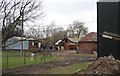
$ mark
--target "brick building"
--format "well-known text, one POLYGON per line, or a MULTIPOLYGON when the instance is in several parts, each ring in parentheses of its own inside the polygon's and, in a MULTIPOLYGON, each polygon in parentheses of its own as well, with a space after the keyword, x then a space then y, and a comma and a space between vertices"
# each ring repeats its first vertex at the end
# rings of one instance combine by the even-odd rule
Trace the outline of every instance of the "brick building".
POLYGON ((80 53, 93 53, 97 51, 97 33, 93 32, 92 32, 88 34, 84 37, 78 42, 78 48, 80 53))

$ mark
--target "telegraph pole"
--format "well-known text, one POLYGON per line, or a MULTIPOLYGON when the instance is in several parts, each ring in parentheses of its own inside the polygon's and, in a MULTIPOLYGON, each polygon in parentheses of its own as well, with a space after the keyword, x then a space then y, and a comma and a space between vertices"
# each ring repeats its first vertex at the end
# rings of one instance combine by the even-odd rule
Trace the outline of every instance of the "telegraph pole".
POLYGON ((21 52, 20 52, 22 57, 23 53, 23 12, 22 14, 22 25, 21 26, 22 30, 21 34, 22 32, 21 37, 21 52))
MULTIPOLYGON (((24 23, 23 25, 24 15, 24 11, 23 9, 21 15, 22 13, 22 21, 21 26, 22 30, 21 34, 22 32, 21 37, 21 52, 20 53, 22 57, 23 54, 23 32, 24 34, 23 30, 24 32, 23 27, 24 23)), ((22 7, 23 5, 23 0, 22 2, 22 7)))

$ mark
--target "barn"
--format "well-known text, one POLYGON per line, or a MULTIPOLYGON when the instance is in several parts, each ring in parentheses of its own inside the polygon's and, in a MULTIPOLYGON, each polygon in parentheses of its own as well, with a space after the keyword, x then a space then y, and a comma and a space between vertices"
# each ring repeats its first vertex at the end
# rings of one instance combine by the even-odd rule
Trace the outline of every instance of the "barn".
POLYGON ((78 42, 78 51, 81 53, 93 53, 97 51, 97 33, 96 32, 92 32, 88 34, 84 37, 78 42))
POLYGON ((62 40, 58 40, 55 44, 55 49, 58 50, 62 50, 62 46, 59 44, 63 41, 62 40))
POLYGON ((120 59, 120 42, 113 40, 107 39, 100 36, 99 35, 101 33, 106 32, 104 31, 113 33, 118 34, 120 34, 120 0, 99 0, 97 3, 97 32, 98 34, 97 33, 98 37, 98 57, 108 56, 111 55, 115 57, 116 59, 120 59))
POLYGON ((21 37, 17 37, 15 36, 13 37, 8 39, 6 43, 6 48, 4 49, 9 50, 21 50, 21 41, 24 41, 23 42, 23 50, 27 50, 32 51, 38 50, 38 47, 39 49, 41 45, 40 41, 39 41, 34 38, 30 38, 24 37, 23 36, 23 40, 21 40, 22 38, 21 37))
POLYGON ((77 44, 80 39, 81 38, 64 38, 60 44, 65 47, 63 48, 66 50, 76 50, 78 45, 77 44))

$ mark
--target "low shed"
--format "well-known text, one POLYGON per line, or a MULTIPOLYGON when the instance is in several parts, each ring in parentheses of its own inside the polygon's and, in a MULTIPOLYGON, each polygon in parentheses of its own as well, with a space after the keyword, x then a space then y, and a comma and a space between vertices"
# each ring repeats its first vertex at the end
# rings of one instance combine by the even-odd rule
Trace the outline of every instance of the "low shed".
POLYGON ((39 47, 40 49, 41 43, 39 41, 33 38, 31 38, 23 37, 23 40, 21 40, 21 37, 17 37, 15 36, 7 40, 6 44, 6 48, 4 49, 11 50, 21 50, 22 45, 21 47, 21 41, 23 41, 23 50, 27 50, 31 51, 38 50, 39 47))
POLYGON ((78 42, 78 48, 80 53, 93 53, 97 51, 97 34, 94 32, 92 32, 88 34, 84 37, 78 42))
POLYGON ((76 50, 78 45, 77 44, 80 39, 81 38, 64 38, 61 43, 62 46, 64 46, 64 49, 67 50, 76 50))

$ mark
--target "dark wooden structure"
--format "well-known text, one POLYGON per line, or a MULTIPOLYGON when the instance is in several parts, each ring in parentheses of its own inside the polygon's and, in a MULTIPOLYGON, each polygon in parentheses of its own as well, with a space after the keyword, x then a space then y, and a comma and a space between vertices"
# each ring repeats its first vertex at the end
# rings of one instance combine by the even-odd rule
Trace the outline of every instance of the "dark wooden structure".
POLYGON ((112 55, 117 59, 120 59, 120 42, 118 41, 112 40, 105 38, 104 38, 98 35, 101 33, 105 31, 111 32, 116 34, 120 34, 120 0, 99 0, 97 3, 97 23, 98 27, 97 29, 98 37, 98 41, 97 39, 98 43, 98 57, 100 57, 112 55))
POLYGON ((32 52, 37 52, 41 46, 41 44, 39 40, 29 40, 29 51, 32 52))

